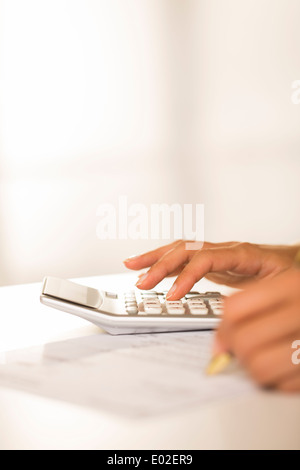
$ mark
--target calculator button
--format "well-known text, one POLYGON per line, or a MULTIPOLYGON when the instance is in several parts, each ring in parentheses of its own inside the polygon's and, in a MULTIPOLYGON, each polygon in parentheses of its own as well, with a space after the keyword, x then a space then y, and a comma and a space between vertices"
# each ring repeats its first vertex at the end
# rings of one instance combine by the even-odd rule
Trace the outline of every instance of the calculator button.
POLYGON ((214 308, 213 311, 214 314, 217 315, 222 315, 223 313, 223 309, 221 308, 214 308))
POLYGON ((166 301, 165 306, 166 304, 166 309, 168 314, 178 314, 180 315, 185 314, 185 309, 181 300, 177 301, 166 301))
POLYGON ((137 306, 137 302, 135 301, 126 301, 125 303, 126 307, 135 306, 137 306))
POLYGON ((115 293, 109 292, 105 292, 106 297, 114 299, 117 299, 118 297, 119 296, 115 293))
POLYGON ((144 306, 148 305, 152 306, 151 305, 155 306, 153 305, 160 305, 160 301, 155 299, 146 299, 148 300, 143 300, 143 302, 144 306))
POLYGON ((129 314, 136 314, 138 313, 138 309, 137 306, 130 306, 126 307, 126 312, 129 314))
POLYGON ((193 316, 194 314, 197 315, 206 315, 208 313, 208 309, 206 308, 200 307, 202 308, 198 307, 190 307, 190 312, 193 316))
POLYGON ((177 314, 181 315, 185 314, 185 309, 182 305, 182 307, 178 306, 167 306, 167 313, 170 314, 177 314))
POLYGON ((162 312, 162 310, 161 306, 157 305, 159 306, 146 306, 148 305, 144 306, 145 313, 150 314, 161 314, 162 312))
POLYGON ((135 295, 129 295, 131 296, 127 295, 125 297, 125 301, 129 301, 136 300, 136 299, 135 295))
POLYGON ((219 302, 211 302, 209 303, 212 309, 213 308, 221 308, 223 307, 223 303, 219 302))
POLYGON ((187 294, 186 293, 185 297, 187 300, 191 298, 194 298, 200 295, 199 292, 191 292, 187 294))
POLYGON ((187 303, 189 307, 196 306, 198 305, 199 307, 204 306, 202 307, 206 307, 205 302, 202 301, 204 300, 191 300, 187 302, 187 303))
POLYGON ((183 305, 181 300, 177 301, 166 301, 166 306, 181 306, 183 305))

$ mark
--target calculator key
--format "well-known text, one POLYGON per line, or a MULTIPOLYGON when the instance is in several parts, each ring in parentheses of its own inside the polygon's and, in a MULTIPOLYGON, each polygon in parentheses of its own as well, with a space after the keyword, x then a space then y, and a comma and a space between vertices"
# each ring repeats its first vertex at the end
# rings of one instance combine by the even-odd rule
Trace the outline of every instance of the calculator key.
POLYGON ((222 315, 223 313, 223 309, 221 308, 214 308, 213 311, 214 314, 217 315, 222 315))
POLYGON ((127 301, 136 300, 136 299, 135 295, 126 296, 128 295, 125 296, 125 301, 127 301))
POLYGON ((206 307, 206 306, 205 302, 201 301, 203 302, 187 302, 188 306, 191 307, 206 307))
POLYGON ((106 297, 114 299, 118 299, 118 295, 115 293, 109 292, 105 292, 106 297))
POLYGON ((223 305, 221 304, 210 304, 210 306, 212 309, 217 308, 223 308, 223 305))
POLYGON ((135 306, 137 306, 137 302, 135 301, 126 301, 125 303, 126 307, 135 306))
POLYGON ((146 314, 161 314, 162 312, 162 307, 160 306, 144 306, 144 310, 146 314))
POLYGON ((167 313, 170 314, 177 314, 181 315, 185 314, 185 309, 182 305, 182 307, 178 306, 167 306, 167 313))
POLYGON ((204 305, 198 306, 200 305, 193 305, 189 306, 189 308, 190 311, 194 310, 193 311, 195 310, 207 312, 210 310, 204 305))
POLYGON ((159 298, 153 297, 143 297, 143 302, 159 302, 159 298))
POLYGON ((183 305, 182 301, 180 300, 178 301, 166 301, 166 306, 178 306, 178 307, 183 305))
POLYGON ((151 305, 155 306, 153 305, 160 305, 160 301, 155 299, 151 300, 143 300, 144 307, 146 305, 152 306, 151 305))
POLYGON ((136 306, 130 306, 126 307, 126 312, 129 314, 137 314, 138 312, 138 307, 136 306))
POLYGON ((191 314, 194 315, 194 314, 197 315, 204 315, 208 314, 208 310, 207 308, 191 307, 190 306, 190 310, 189 308, 191 314))
POLYGON ((137 305, 137 302, 125 302, 125 308, 132 307, 137 307, 138 303, 137 305))

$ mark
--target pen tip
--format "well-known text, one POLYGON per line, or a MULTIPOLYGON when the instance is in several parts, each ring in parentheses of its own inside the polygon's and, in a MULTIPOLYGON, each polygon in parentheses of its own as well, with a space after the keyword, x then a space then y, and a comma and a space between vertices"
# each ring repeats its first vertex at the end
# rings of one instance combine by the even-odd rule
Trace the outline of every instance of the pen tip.
POLYGON ((231 361, 233 356, 229 353, 223 353, 213 357, 206 370, 206 374, 211 376, 212 375, 216 375, 223 371, 231 361))

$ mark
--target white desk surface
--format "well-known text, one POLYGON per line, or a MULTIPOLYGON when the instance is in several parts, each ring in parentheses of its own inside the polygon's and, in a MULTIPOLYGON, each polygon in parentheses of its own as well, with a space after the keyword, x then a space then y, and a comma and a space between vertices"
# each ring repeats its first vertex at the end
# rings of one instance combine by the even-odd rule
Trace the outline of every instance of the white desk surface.
MULTIPOLYGON (((96 410, 3 387, 0 387, 0 449, 7 449, 199 449, 300 449, 300 396, 283 395, 258 390, 251 395, 183 410, 170 414, 142 419, 127 419, 96 410)), ((80 318, 42 306, 39 301, 41 283, 0 288, 0 352, 65 339, 97 333, 102 334, 100 330, 80 318)), ((136 279, 136 275, 126 275, 106 276, 79 280, 88 285, 111 289, 120 285, 130 287, 136 279)), ((209 285, 205 280, 203 289, 209 285)))

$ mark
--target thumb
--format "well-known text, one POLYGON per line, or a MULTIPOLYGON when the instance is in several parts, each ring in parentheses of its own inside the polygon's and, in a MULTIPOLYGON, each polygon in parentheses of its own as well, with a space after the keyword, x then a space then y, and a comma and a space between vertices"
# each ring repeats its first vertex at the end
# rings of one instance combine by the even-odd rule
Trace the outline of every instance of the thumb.
POLYGON ((213 357, 219 355, 223 353, 230 352, 228 341, 224 332, 223 322, 222 322, 219 328, 216 332, 214 338, 212 348, 212 353, 213 357))

